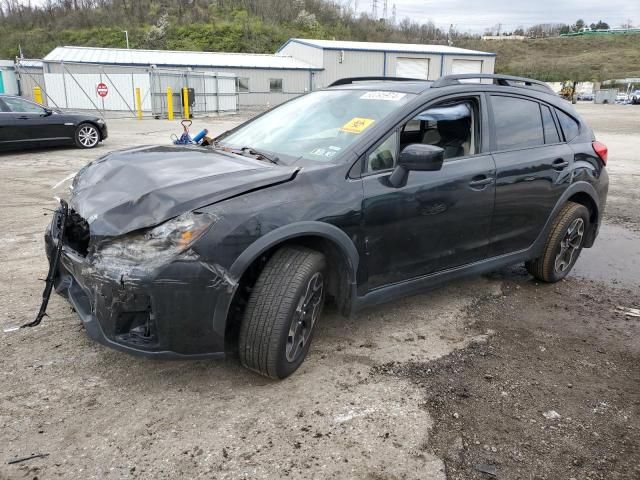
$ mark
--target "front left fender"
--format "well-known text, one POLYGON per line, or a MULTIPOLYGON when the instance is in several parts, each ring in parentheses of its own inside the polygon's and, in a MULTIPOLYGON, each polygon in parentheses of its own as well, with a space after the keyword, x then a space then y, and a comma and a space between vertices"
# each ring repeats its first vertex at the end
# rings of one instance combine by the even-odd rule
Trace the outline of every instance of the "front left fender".
POLYGON ((353 242, 345 232, 332 224, 316 221, 302 221, 278 228, 259 238, 245 249, 228 270, 229 276, 235 280, 233 288, 220 295, 216 303, 213 321, 214 332, 224 337, 226 329, 229 309, 238 287, 241 278, 250 265, 263 254, 272 248, 296 237, 320 237, 333 243, 343 255, 349 276, 349 285, 351 292, 351 298, 354 299, 356 294, 356 279, 359 263, 359 254, 353 242))

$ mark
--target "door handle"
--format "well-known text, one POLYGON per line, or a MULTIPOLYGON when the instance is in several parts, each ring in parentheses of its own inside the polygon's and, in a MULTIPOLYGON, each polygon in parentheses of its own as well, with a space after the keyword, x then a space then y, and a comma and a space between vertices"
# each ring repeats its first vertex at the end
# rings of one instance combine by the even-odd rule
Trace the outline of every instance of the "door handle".
POLYGON ((494 179, 491 177, 481 176, 483 177, 474 177, 474 178, 469 184, 470 187, 476 189, 482 189, 486 186, 492 183, 493 183, 494 179))
POLYGON ((20 117, 16 117, 20 120, 27 120, 30 118, 27 116, 18 116, 20 117))
POLYGON ((554 160, 552 164, 553 168, 556 170, 561 170, 569 166, 569 162, 561 158, 557 158, 559 159, 554 160))

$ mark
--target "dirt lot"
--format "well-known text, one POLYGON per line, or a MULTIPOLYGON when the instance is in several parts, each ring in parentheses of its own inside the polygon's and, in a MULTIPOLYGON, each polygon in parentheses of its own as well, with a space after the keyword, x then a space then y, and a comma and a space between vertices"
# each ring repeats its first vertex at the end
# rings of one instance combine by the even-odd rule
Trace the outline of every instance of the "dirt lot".
MULTIPOLYGON (((595 247, 584 251, 572 276, 557 285, 538 285, 518 267, 453 283, 441 289, 366 311, 346 320, 330 312, 322 320, 307 361, 296 375, 282 382, 271 382, 242 369, 235 361, 167 362, 139 359, 99 346, 87 338, 75 314, 61 298, 52 298, 49 315, 38 328, 7 332, 2 330, 34 318, 47 268, 41 234, 50 218, 46 209, 53 206, 52 186, 96 156, 126 146, 166 141, 178 124, 161 121, 111 120, 109 140, 96 151, 59 150, 0 155, 1 216, 0 337, 0 478, 284 478, 457 479, 479 478, 526 479, 631 479, 640 477, 640 362, 639 319, 625 314, 619 307, 640 308, 640 162, 636 154, 640 138, 640 107, 580 105, 580 109, 610 149, 608 220, 595 247), (35 454, 48 455, 15 464, 7 462, 35 454)), ((236 124, 238 117, 195 122, 218 132, 236 124)))

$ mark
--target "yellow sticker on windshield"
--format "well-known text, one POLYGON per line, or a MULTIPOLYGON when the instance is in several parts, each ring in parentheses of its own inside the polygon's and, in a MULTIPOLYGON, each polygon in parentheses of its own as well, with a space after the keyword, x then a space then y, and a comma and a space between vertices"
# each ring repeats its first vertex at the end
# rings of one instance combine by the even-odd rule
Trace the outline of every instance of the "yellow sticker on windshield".
POLYGON ((365 118, 355 117, 348 122, 342 126, 340 130, 345 132, 358 134, 361 133, 372 124, 376 121, 374 120, 365 118))

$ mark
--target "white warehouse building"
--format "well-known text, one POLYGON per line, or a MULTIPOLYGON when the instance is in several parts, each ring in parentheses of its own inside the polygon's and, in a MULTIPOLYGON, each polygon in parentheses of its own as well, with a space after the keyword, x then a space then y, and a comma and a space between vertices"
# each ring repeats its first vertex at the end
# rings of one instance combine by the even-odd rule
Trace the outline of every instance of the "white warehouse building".
MULTIPOLYGON (((309 91, 324 88, 339 78, 365 76, 394 76, 434 80, 446 74, 459 73, 494 73, 495 54, 440 45, 385 43, 300 39, 294 38, 289 40, 274 54, 258 54, 151 50, 63 46, 55 48, 42 60, 44 76, 59 70, 71 74, 124 71, 141 73, 155 69, 174 71, 205 72, 236 77, 239 108, 272 106, 309 91)), ((25 78, 24 87, 28 87, 28 83, 25 78)), ((23 91, 23 95, 29 95, 29 91, 23 91)))
POLYGON ((433 80, 449 74, 476 73, 494 73, 495 54, 484 52, 440 45, 407 44, 303 39, 294 38, 289 40, 277 51, 276 55, 288 55, 321 69, 314 73, 313 87, 317 89, 327 86, 339 78, 362 76, 391 76, 433 80))

